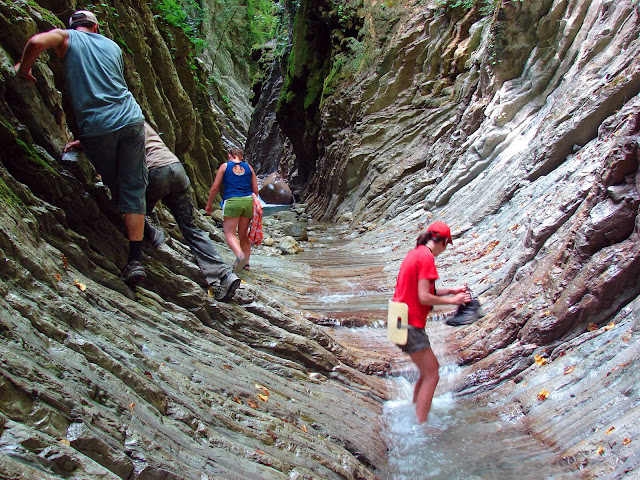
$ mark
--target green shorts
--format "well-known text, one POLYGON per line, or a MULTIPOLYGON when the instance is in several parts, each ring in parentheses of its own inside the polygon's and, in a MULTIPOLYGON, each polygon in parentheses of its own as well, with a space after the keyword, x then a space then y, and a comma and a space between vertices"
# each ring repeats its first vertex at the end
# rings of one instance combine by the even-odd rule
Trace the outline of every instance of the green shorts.
POLYGON ((231 197, 223 202, 222 211, 224 217, 236 218, 241 217, 252 218, 253 214, 253 196, 246 196, 244 197, 231 197))

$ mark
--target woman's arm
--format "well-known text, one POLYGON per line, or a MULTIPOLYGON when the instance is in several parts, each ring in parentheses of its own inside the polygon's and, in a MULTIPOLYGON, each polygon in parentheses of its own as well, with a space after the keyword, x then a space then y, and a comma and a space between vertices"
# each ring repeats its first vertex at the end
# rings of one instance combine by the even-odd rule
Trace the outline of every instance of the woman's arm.
POLYGON ((252 190, 254 194, 258 195, 258 188, 257 177, 252 167, 250 165, 250 167, 252 174, 252 190))
POLYGON ((219 168, 209 193, 208 201, 205 208, 205 212, 208 216, 212 214, 212 205, 216 195, 220 189, 223 179, 224 173, 226 170, 227 163, 225 161, 219 168))
POLYGON ((466 287, 443 289, 436 293, 441 293, 444 295, 439 295, 430 293, 431 287, 433 280, 423 279, 419 279, 418 284, 418 295, 420 303, 426 305, 459 305, 470 301, 471 299, 470 295, 466 288, 466 287))

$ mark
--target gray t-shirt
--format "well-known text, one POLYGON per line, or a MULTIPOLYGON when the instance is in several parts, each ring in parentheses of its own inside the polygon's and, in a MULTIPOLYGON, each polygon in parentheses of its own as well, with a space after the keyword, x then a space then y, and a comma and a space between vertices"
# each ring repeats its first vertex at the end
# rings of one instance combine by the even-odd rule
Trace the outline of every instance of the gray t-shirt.
POLYGON ((124 64, 121 49, 115 42, 99 34, 73 30, 69 30, 69 44, 64 61, 67 87, 71 97, 71 101, 80 131, 80 136, 96 136, 112 132, 131 124, 142 122, 144 118, 140 107, 126 85, 124 77, 124 64))

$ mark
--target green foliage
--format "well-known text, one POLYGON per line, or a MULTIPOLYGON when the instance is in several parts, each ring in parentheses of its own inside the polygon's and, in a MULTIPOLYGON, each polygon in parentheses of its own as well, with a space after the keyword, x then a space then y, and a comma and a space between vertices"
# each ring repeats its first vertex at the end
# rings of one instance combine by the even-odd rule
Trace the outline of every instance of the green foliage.
MULTIPOLYGON (((481 15, 486 16, 493 15, 497 9, 501 6, 503 0, 436 0, 436 6, 446 10, 447 9, 453 9, 451 10, 459 9, 463 11, 468 11, 475 7, 477 8, 481 15)), ((515 2, 519 1, 522 2, 523 0, 510 0, 515 2)))
POLYGON ((276 15, 276 10, 278 3, 274 3, 273 0, 247 0, 247 7, 246 12, 248 23, 248 28, 249 42, 250 46, 263 44, 275 37, 278 19, 276 15))
POLYGON ((161 17, 168 23, 182 30, 195 46, 197 52, 200 52, 205 46, 205 42, 199 37, 200 29, 204 16, 202 8, 198 0, 154 0, 151 7, 157 12, 157 16, 161 17))
POLYGON ((0 197, 6 204, 20 206, 24 206, 23 202, 20 199, 7 185, 0 176, 0 197))

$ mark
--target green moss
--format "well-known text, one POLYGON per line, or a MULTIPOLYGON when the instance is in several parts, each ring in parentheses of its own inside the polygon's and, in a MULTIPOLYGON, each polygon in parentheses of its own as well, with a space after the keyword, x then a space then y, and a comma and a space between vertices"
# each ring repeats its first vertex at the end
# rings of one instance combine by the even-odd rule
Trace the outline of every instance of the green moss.
MULTIPOLYGON (((52 25, 56 28, 65 28, 65 25, 50 11, 46 9, 39 5, 36 1, 32 0, 27 0, 27 4, 41 15, 44 20, 52 25)), ((16 5, 13 5, 20 10, 26 15, 25 11, 16 5)))
POLYGON ((47 162, 32 148, 24 142, 19 139, 16 139, 16 143, 22 152, 25 158, 29 160, 36 165, 44 167, 48 171, 57 177, 59 177, 59 172, 47 162))
POLYGON ((14 206, 21 207, 21 208, 25 206, 24 204, 8 186, 0 176, 0 198, 5 204, 14 206))

